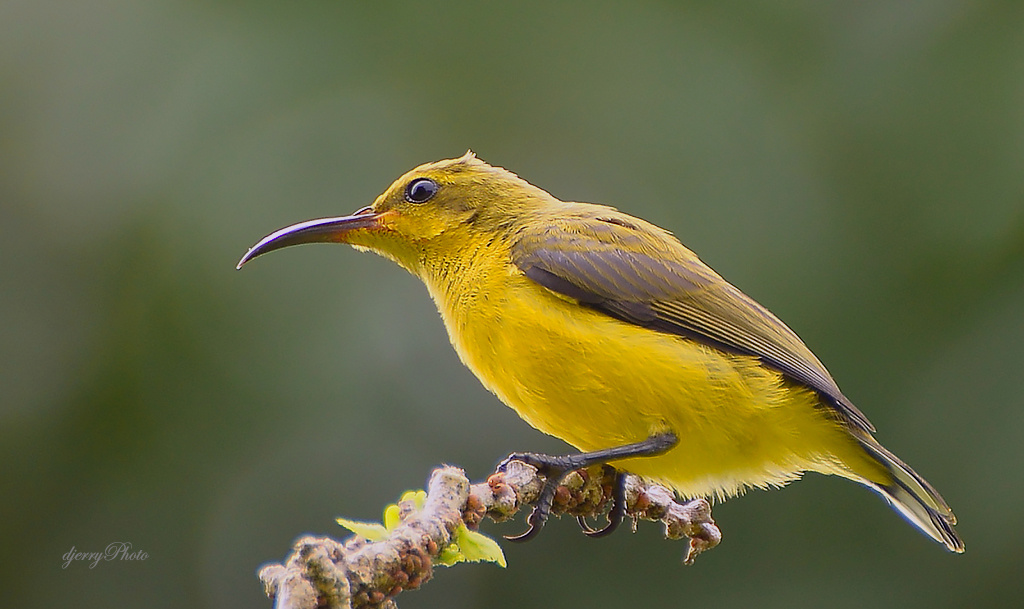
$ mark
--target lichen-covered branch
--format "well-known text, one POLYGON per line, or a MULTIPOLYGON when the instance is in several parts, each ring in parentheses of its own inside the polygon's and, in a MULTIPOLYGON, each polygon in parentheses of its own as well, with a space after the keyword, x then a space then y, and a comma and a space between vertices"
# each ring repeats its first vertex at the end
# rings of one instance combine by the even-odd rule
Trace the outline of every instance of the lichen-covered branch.
MULTIPOLYGON (((327 538, 304 537, 297 540, 285 563, 265 565, 258 574, 277 609, 334 609, 395 608, 394 599, 401 591, 417 588, 431 577, 433 566, 462 525, 474 531, 485 517, 498 522, 510 519, 523 507, 535 503, 545 481, 532 466, 513 460, 505 469, 490 476, 486 481, 471 485, 461 469, 447 465, 434 470, 429 481, 425 504, 418 510, 408 501, 400 503, 401 521, 383 540, 372 542, 355 535, 342 542, 327 538)), ((679 504, 670 490, 627 474, 625 490, 625 514, 633 520, 634 529, 639 519, 663 522, 667 539, 689 538, 689 549, 683 562, 692 563, 696 556, 718 544, 722 536, 711 518, 710 505, 703 498, 679 504)), ((613 491, 615 470, 604 465, 569 473, 556 493, 552 513, 595 519, 606 509, 613 491)))

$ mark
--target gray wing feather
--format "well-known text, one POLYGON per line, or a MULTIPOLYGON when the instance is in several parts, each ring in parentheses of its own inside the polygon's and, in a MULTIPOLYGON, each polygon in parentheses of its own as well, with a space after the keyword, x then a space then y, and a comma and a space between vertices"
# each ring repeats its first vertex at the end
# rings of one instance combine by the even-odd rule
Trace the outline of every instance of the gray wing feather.
POLYGON ((767 310, 712 271, 668 233, 652 225, 604 207, 588 206, 577 216, 560 216, 542 228, 522 229, 515 237, 512 249, 513 263, 532 281, 618 319, 655 330, 682 336, 731 352, 758 357, 765 365, 816 391, 844 420, 867 432, 875 431, 870 422, 842 393, 828 372, 792 330, 767 310))

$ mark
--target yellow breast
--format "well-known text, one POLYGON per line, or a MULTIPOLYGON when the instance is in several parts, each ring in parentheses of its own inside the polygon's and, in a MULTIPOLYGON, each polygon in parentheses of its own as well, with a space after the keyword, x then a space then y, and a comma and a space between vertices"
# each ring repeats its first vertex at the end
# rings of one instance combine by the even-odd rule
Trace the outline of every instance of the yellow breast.
POLYGON ((426 280, 459 357, 488 388, 532 426, 586 451, 637 442, 656 432, 671 430, 680 438, 679 446, 659 457, 633 459, 620 464, 627 470, 668 484, 685 496, 734 494, 749 486, 782 485, 806 469, 849 476, 851 470, 841 462, 862 460, 851 439, 819 406, 816 393, 790 382, 752 357, 732 355, 690 340, 621 322, 556 294, 527 279, 514 265, 488 262, 507 259, 493 253, 475 258, 485 267, 448 275, 448 281, 426 280))

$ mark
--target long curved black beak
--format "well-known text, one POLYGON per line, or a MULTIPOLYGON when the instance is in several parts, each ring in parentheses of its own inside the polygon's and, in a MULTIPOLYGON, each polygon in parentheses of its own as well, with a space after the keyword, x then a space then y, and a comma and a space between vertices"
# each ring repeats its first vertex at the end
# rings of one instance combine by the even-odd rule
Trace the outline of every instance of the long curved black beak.
POLYGON ((346 243, 346 235, 355 230, 377 227, 380 214, 374 213, 370 207, 365 207, 348 216, 316 219, 298 223, 278 230, 266 236, 249 249, 236 266, 238 270, 249 261, 261 255, 275 250, 294 245, 322 242, 346 243))

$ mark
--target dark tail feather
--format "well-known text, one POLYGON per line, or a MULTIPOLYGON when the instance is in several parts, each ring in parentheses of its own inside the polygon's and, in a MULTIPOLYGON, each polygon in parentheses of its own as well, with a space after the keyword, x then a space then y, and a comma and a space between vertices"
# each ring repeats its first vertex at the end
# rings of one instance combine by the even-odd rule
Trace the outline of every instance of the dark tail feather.
POLYGON ((868 481, 863 482, 884 497, 905 519, 934 540, 945 545, 948 550, 961 554, 965 548, 964 543, 953 529, 956 519, 950 508, 935 489, 926 481, 894 455, 867 434, 857 438, 862 447, 879 463, 889 471, 892 480, 884 485, 868 481))

